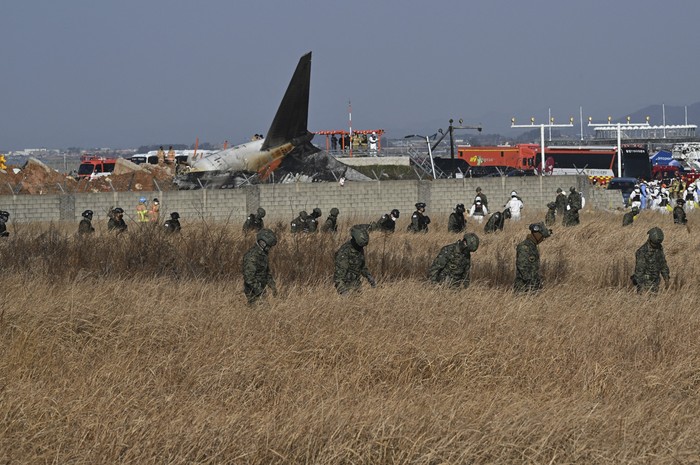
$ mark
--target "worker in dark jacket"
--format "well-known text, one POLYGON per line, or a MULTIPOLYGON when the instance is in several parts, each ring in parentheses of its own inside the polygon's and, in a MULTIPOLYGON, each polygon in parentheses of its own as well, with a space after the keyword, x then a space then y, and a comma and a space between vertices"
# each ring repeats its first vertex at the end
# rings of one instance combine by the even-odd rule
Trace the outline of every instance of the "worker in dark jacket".
POLYGON ((468 287, 470 282, 471 253, 477 251, 479 244, 479 239, 477 235, 473 233, 466 233, 461 240, 443 247, 434 260, 429 270, 429 278, 434 283, 445 283, 452 287, 468 287))
POLYGON ((382 215, 382 216, 378 221, 371 224, 370 229, 372 231, 380 231, 392 233, 395 232, 396 220, 400 217, 400 213, 398 209, 392 209, 390 213, 382 215))
POLYGON ((314 208, 311 213, 308 217, 306 221, 307 231, 312 233, 318 231, 318 219, 322 216, 322 212, 320 208, 314 208))
POLYGON ((269 252, 273 246, 277 244, 277 239, 273 231, 266 229, 261 229, 256 235, 256 242, 245 254, 243 260, 243 268, 244 292, 249 304, 254 303, 264 295, 265 291, 268 286, 272 291, 273 295, 276 295, 276 285, 269 266, 269 252))
POLYGON ((517 292, 527 292, 540 290, 542 286, 542 279, 540 273, 540 256, 538 246, 544 239, 550 236, 552 232, 542 223, 536 223, 529 226, 529 234, 516 248, 516 270, 514 284, 514 290, 517 292))
POLYGON ((505 220, 511 218, 510 208, 505 208, 503 212, 496 212, 491 215, 484 228, 484 233, 492 233, 498 231, 502 231, 504 227, 505 220))
POLYGON ((464 214, 466 210, 464 204, 459 203, 461 204, 457 204, 454 210, 450 215, 448 221, 448 232, 456 233, 460 233, 464 231, 466 227, 466 220, 464 214))
POLYGON ((309 216, 306 211, 301 211, 297 217, 293 219, 290 225, 291 227, 291 232, 294 233, 308 232, 308 228, 307 221, 309 216))
POLYGON ((556 202, 549 202, 547 205, 548 210, 545 217, 545 225, 548 226, 553 226, 556 222, 556 217, 557 207, 556 202))
POLYGON ((87 235, 94 234, 95 230, 91 223, 93 216, 93 211, 88 209, 83 212, 82 215, 83 219, 79 222, 78 235, 87 235))
POLYGON ((127 231, 128 228, 126 223, 123 218, 124 212, 122 208, 118 207, 111 210, 110 217, 108 223, 108 231, 115 231, 117 235, 119 235, 127 231))
POLYGON ((179 221, 180 216, 178 212, 172 212, 169 219, 164 222, 164 228, 167 233, 179 233, 181 230, 181 225, 179 221))
POLYGON ((243 232, 247 232, 251 231, 256 232, 264 228, 264 223, 263 219, 266 214, 265 208, 259 207, 255 213, 251 213, 248 217, 244 223, 243 228, 243 232))
POLYGON ((664 238, 663 232, 659 227, 654 227, 647 232, 648 236, 648 240, 636 251, 635 258, 635 271, 631 278, 632 282, 637 288, 638 293, 646 291, 657 292, 659 288, 661 277, 663 277, 667 286, 670 279, 669 268, 666 261, 662 245, 664 238))
POLYGON ((428 230, 428 226, 430 223, 430 218, 425 214, 426 203, 420 202, 415 204, 416 210, 413 214, 411 219, 411 223, 408 227, 408 231, 416 233, 421 232, 426 233, 428 230))
POLYGON ((360 277, 365 277, 372 287, 376 287, 376 281, 369 271, 366 265, 364 251, 364 247, 369 243, 369 236, 368 227, 357 225, 351 228, 351 239, 340 247, 335 255, 335 261, 334 284, 339 294, 345 294, 354 290, 359 290, 361 283, 360 277))

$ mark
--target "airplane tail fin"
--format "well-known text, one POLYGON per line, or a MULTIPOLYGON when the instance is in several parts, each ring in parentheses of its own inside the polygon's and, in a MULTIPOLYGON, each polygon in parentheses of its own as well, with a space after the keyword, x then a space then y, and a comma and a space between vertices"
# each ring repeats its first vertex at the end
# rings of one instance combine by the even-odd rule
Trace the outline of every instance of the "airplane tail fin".
POLYGON ((278 146, 297 138, 305 137, 309 134, 307 129, 311 62, 311 51, 300 58, 299 62, 266 136, 261 150, 267 150, 272 147, 278 146))

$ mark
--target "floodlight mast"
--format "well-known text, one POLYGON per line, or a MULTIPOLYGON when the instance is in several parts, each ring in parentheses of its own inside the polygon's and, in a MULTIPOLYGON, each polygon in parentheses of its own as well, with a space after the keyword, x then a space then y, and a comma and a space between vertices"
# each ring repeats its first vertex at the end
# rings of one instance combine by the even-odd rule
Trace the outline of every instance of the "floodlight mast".
POLYGON ((574 118, 571 116, 568 124, 554 124, 554 118, 550 116, 550 123, 545 123, 535 124, 535 117, 530 117, 531 124, 527 125, 519 125, 515 124, 515 118, 511 118, 511 128, 533 128, 539 126, 540 128, 541 150, 541 171, 540 175, 544 176, 545 168, 545 141, 544 130, 545 128, 560 127, 573 127, 574 118))
POLYGON ((612 117, 608 115, 608 123, 592 123, 592 118, 589 117, 588 127, 606 128, 610 130, 616 130, 617 134, 617 177, 622 177, 622 158, 621 135, 622 128, 635 127, 649 127, 649 116, 646 117, 646 121, 643 123, 630 123, 631 118, 627 115, 627 123, 611 123, 612 117))

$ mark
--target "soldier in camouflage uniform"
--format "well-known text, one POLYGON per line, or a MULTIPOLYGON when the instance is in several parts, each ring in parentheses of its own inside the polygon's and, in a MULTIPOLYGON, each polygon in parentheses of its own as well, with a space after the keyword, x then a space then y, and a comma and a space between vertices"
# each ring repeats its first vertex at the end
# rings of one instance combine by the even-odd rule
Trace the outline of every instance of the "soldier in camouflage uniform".
POLYGON ((273 231, 266 229, 262 229, 256 235, 256 243, 244 254, 243 264, 244 292, 250 305, 263 296, 266 287, 270 287, 274 296, 277 292, 275 282, 269 267, 269 260, 268 255, 271 248, 277 243, 277 239, 273 231))
POLYGON ((555 224, 556 222, 556 203, 554 202, 549 202, 547 205, 548 210, 545 216, 545 225, 547 226, 551 226, 555 224))
POLYGON ((318 227, 318 218, 322 217, 322 212, 320 208, 314 208, 312 212, 308 217, 306 221, 307 228, 306 231, 312 233, 317 231, 318 227))
POLYGON ((87 235, 94 234, 95 230, 91 223, 93 216, 93 210, 85 210, 82 214, 83 219, 79 222, 78 234, 82 236, 83 235, 87 235))
POLYGON ((556 189, 557 194, 554 202, 556 206, 556 213, 562 218, 566 210, 567 202, 567 196, 563 192, 561 188, 556 189))
POLYGON ((563 226, 572 226, 580 224, 579 214, 579 210, 582 209, 582 201, 580 193, 576 191, 576 188, 572 186, 570 189, 570 193, 567 199, 567 208, 564 214, 563 221, 563 226))
POLYGON ((479 244, 479 238, 473 233, 465 233, 462 239, 454 243, 443 247, 434 260, 429 270, 429 278, 434 284, 445 283, 451 287, 468 287, 470 282, 471 253, 477 251, 479 244))
POLYGON ((639 207, 635 206, 631 208, 630 212, 628 212, 623 215, 622 226, 627 226, 633 224, 634 221, 637 217, 639 213, 640 212, 639 207))
POLYGON ((484 232, 488 234, 498 231, 502 231, 504 227, 505 220, 511 218, 511 213, 510 208, 505 208, 503 212, 496 212, 493 214, 491 216, 484 227, 484 232))
POLYGON ((536 223, 529 226, 530 232, 524 241, 518 244, 516 248, 516 271, 514 285, 515 292, 527 292, 540 290, 542 286, 542 281, 540 273, 540 257, 538 248, 538 244, 551 235, 552 231, 546 227, 543 223, 536 223))
POLYGON ((466 228, 466 220, 464 214, 466 210, 464 204, 460 204, 462 203, 456 205, 454 212, 450 214, 448 221, 448 232, 457 233, 462 233, 466 228))
POLYGON ((335 207, 330 209, 330 213, 324 224, 321 228, 322 232, 337 232, 337 218, 339 214, 339 210, 335 207))
POLYGON ((416 233, 420 232, 427 233, 428 231, 428 226, 430 223, 430 218, 425 214, 426 203, 420 202, 415 204, 416 210, 413 214, 411 219, 411 223, 407 229, 410 232, 416 233))
POLYGON ((297 217, 291 221, 291 232, 293 233, 308 232, 308 228, 307 221, 309 214, 305 211, 301 211, 297 217))
POLYGON ((684 209, 684 205, 685 201, 681 198, 676 200, 676 205, 673 209, 673 220, 674 224, 687 224, 687 219, 686 214, 684 209))
POLYGON ((368 227, 355 225, 351 229, 351 239, 340 247, 335 255, 335 264, 334 281, 338 294, 344 294, 354 290, 359 290, 361 284, 360 277, 364 276, 372 287, 376 287, 376 281, 370 273, 365 262, 364 248, 369 242, 368 227))
POLYGON ((631 277, 632 282, 637 288, 638 292, 648 291, 657 292, 659 288, 661 278, 662 276, 668 286, 670 276, 669 271, 662 245, 664 238, 663 232, 659 227, 654 227, 648 231, 648 240, 636 252, 635 257, 636 261, 634 274, 631 277))
POLYGON ((263 219, 266 214, 265 208, 259 207, 256 213, 251 213, 248 217, 244 223, 243 228, 244 233, 251 231, 259 231, 264 228, 264 223, 263 219))

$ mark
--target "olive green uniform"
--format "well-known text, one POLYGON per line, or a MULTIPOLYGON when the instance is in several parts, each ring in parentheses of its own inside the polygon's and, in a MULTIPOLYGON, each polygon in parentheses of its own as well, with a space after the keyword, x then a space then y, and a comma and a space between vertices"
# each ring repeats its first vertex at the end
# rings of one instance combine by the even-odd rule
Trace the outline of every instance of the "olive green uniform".
POLYGON ((321 229, 322 232, 337 232, 337 215, 329 215, 321 229))
POLYGON ((668 282, 669 276, 669 268, 666 261, 662 245, 654 246, 649 240, 637 250, 635 255, 636 261, 634 274, 631 278, 637 287, 638 292, 647 291, 658 292, 661 276, 668 282))
POLYGON ((551 226, 555 224, 556 220, 556 205, 555 208, 548 208, 548 210, 545 217, 545 225, 547 226, 551 226))
POLYGON ((374 279, 371 275, 366 265, 364 252, 364 248, 359 246, 352 239, 341 246, 335 254, 335 265, 334 280, 335 286, 339 294, 344 294, 353 290, 359 290, 361 283, 360 277, 363 276, 373 285, 374 279))
POLYGON ((78 232, 81 235, 92 234, 95 230, 93 226, 92 228, 91 221, 86 218, 84 218, 80 221, 79 225, 78 232))
POLYGON ((128 227, 126 223, 123 219, 110 218, 108 222, 108 226, 107 226, 109 231, 116 231, 118 235, 119 234, 123 232, 127 231, 128 227))
POLYGON ((470 281, 471 252, 459 242, 447 245, 442 248, 433 262, 429 270, 429 278, 434 283, 445 283, 452 287, 458 287, 461 285, 468 288, 470 281))
POLYGON ((540 256, 536 241, 531 233, 528 237, 516 246, 516 274, 514 284, 514 290, 518 292, 538 291, 542 286, 542 282, 540 274, 540 256))
POLYGON ((244 223, 243 228, 243 232, 258 231, 264 228, 264 223, 263 218, 258 217, 256 214, 251 213, 248 217, 244 223))
POLYGON ((249 303, 253 303, 261 297, 268 286, 275 291, 276 289, 275 282, 270 270, 268 253, 257 243, 244 254, 243 263, 244 292, 249 303))
POLYGON ((634 220, 635 219, 637 215, 630 211, 631 212, 628 212, 623 215, 622 226, 627 226, 633 224, 634 220))

